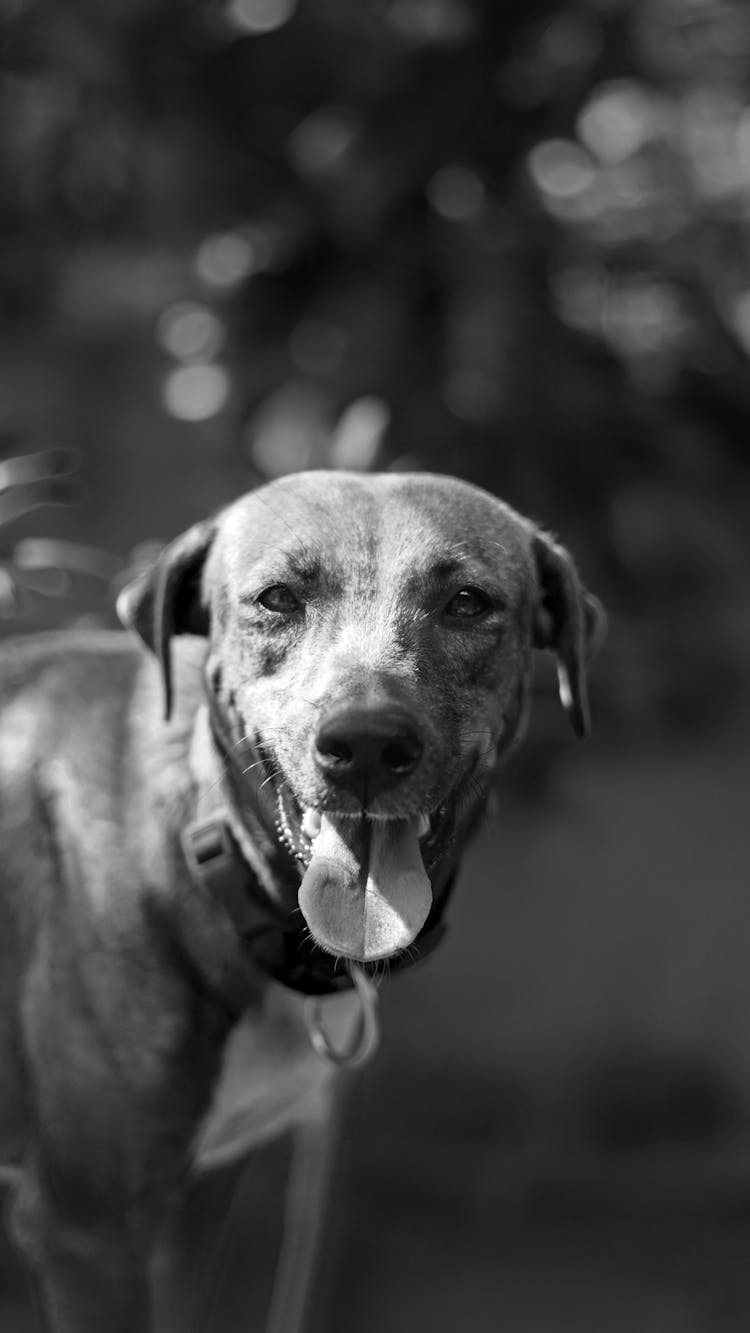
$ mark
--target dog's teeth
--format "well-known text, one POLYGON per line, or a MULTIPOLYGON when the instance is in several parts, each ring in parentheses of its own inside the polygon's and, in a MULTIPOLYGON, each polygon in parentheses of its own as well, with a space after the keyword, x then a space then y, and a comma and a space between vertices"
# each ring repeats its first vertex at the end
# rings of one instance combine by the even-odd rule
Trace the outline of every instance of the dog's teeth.
POLYGON ((311 840, 317 836, 321 828, 321 814, 316 810, 308 807, 305 811, 302 821, 301 827, 304 834, 311 840))
POLYGON ((426 836, 430 829, 430 820, 428 815, 424 814, 419 817, 417 832, 419 838, 426 836))

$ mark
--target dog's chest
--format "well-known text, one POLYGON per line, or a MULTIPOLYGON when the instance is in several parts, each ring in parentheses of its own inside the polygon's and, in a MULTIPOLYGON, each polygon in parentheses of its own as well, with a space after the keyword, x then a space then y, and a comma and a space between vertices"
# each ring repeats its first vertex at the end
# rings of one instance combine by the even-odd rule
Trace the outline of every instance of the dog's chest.
MULTIPOLYGON (((304 1012, 304 998, 274 983, 268 987, 263 1010, 239 1021, 227 1041, 221 1072, 209 1110, 200 1127, 194 1148, 194 1163, 198 1170, 212 1169, 241 1157, 249 1150, 281 1134, 301 1122, 323 1114, 335 1067, 315 1052, 310 1044, 304 1012)), ((358 1018, 358 1002, 355 995, 349 991, 321 1001, 322 1019, 336 1044, 347 1045, 358 1018)))

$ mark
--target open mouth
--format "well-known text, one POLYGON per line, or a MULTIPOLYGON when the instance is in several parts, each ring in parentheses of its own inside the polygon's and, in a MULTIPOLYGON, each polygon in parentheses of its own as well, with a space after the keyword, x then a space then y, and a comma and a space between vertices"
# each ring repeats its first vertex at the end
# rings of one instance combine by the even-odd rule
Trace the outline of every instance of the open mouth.
MULTIPOLYGON (((335 819, 343 824, 346 820, 353 826, 363 823, 370 824, 397 824, 405 821, 396 816, 373 814, 365 811, 358 814, 333 811, 324 812, 316 807, 301 807, 290 792, 277 787, 275 791, 277 811, 275 825, 279 839, 304 867, 309 866, 313 853, 313 845, 321 833, 324 819, 335 819)), ((434 853, 446 812, 445 807, 440 807, 430 815, 422 814, 408 819, 409 824, 413 822, 425 865, 428 871, 434 859, 434 853)))
POLYGON ((304 869, 297 901, 313 938, 325 951, 360 962, 374 962, 394 956, 411 945, 427 920, 432 904, 432 889, 428 872, 441 854, 446 818, 444 807, 431 816, 422 815, 405 818, 356 816, 300 807, 290 793, 277 788, 277 831, 280 838, 304 869))

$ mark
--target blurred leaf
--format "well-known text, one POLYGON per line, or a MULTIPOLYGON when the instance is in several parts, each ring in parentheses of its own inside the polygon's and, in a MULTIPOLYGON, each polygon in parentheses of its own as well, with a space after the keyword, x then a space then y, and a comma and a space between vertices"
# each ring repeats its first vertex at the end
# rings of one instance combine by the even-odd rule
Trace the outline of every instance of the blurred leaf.
POLYGON ((68 478, 50 478, 23 485, 15 486, 0 493, 0 526, 8 524, 36 508, 48 505, 75 505, 80 503, 85 492, 81 484, 68 478))

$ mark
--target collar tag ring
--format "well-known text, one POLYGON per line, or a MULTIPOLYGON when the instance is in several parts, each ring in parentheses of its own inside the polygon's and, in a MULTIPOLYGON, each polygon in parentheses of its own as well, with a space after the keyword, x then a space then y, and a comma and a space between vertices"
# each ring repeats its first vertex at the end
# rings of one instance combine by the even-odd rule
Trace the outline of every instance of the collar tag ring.
POLYGON ((350 964, 349 968, 359 1006, 355 1030, 349 1044, 340 1048, 334 1045, 324 1026, 320 1000, 315 997, 306 997, 304 1013, 310 1043, 318 1055, 341 1068, 354 1068, 363 1064, 373 1055, 379 1043, 380 1031, 378 1007, 379 999, 377 990, 372 980, 355 964, 350 964))

